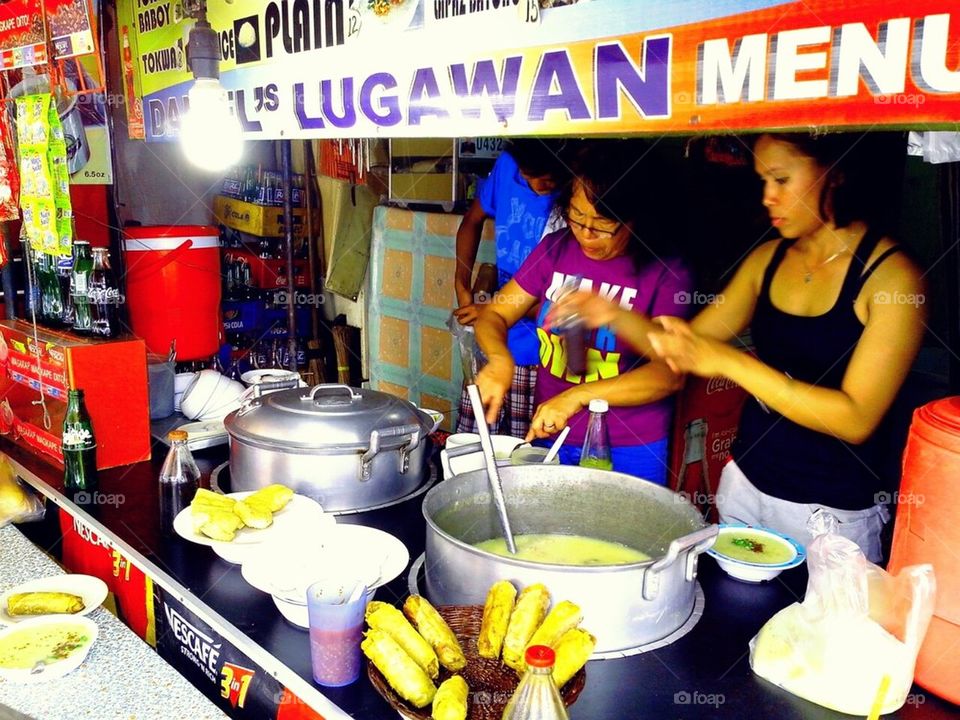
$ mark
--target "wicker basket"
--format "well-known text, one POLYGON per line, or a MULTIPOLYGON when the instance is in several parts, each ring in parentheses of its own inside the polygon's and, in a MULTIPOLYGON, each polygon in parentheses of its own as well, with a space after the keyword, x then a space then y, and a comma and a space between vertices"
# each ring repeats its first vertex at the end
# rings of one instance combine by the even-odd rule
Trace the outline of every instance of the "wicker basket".
MULTIPOLYGON (((467 665, 460 673, 469 686, 469 700, 468 720, 500 720, 505 706, 518 685, 519 679, 514 671, 497 660, 480 657, 477 652, 476 641, 482 620, 483 606, 444 606, 437 609, 457 636, 467 660, 467 665)), ((418 709, 407 703, 396 694, 373 664, 368 662, 367 667, 369 679, 374 687, 397 712, 412 720, 431 720, 431 706, 418 709)), ((585 684, 585 670, 581 669, 560 691, 565 704, 569 706, 577 699, 585 684)), ((442 668, 438 684, 453 674, 442 668)))

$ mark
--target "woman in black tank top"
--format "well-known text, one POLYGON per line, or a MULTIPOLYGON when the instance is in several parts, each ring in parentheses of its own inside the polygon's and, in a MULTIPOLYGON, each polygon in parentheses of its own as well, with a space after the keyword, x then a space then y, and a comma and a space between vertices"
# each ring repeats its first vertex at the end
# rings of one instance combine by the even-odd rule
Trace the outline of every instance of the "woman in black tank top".
MULTIPOLYGON (((879 534, 887 514, 881 503, 884 486, 876 472, 870 438, 891 405, 919 349, 925 325, 924 287, 919 270, 891 240, 869 230, 871 197, 865 189, 863 167, 853 164, 855 136, 766 135, 756 140, 754 166, 763 183, 763 203, 784 239, 763 244, 745 259, 721 295, 688 324, 676 318, 662 318, 663 331, 647 333, 649 326, 637 323, 617 331, 639 343, 649 341, 674 371, 729 378, 755 397, 745 405, 732 455, 717 492, 721 519, 773 527, 807 544, 806 519, 820 508, 828 509, 841 521, 840 532, 859 544, 871 560, 879 561, 879 534), (750 355, 728 343, 750 327, 757 354, 750 355)), ((593 295, 574 299, 591 324, 631 323, 630 319, 593 295)))

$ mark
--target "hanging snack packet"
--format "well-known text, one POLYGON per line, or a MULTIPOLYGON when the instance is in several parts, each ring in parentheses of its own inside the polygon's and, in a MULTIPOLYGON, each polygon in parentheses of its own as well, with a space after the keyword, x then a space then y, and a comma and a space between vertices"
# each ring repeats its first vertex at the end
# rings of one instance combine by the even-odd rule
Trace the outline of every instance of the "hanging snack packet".
POLYGON ((20 166, 22 183, 21 204, 24 210, 24 225, 26 234, 34 250, 53 254, 57 252, 59 244, 52 180, 48 157, 50 138, 49 116, 52 97, 48 94, 22 96, 16 100, 17 133, 20 150, 20 166))
POLYGON ((72 205, 70 195, 70 183, 67 159, 67 146, 56 103, 51 102, 48 109, 48 122, 50 131, 47 157, 53 182, 53 199, 56 210, 56 229, 57 241, 56 254, 62 257, 70 257, 72 249, 72 205))

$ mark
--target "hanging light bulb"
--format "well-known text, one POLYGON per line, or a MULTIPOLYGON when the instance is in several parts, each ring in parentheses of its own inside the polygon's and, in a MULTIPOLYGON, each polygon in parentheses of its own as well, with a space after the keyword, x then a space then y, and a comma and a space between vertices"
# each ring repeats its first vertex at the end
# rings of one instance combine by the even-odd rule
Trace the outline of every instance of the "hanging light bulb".
POLYGON ((188 93, 189 109, 181 118, 180 139, 183 152, 190 161, 201 168, 210 171, 220 171, 236 164, 241 158, 243 147, 242 133, 238 121, 231 113, 226 91, 215 78, 198 77, 188 93))
POLYGON ((189 161, 207 171, 221 171, 237 163, 241 159, 243 148, 243 136, 238 119, 232 114, 227 93, 219 81, 219 45, 217 35, 205 18, 203 13, 190 32, 187 47, 188 64, 195 77, 194 83, 188 92, 189 108, 180 119, 180 138, 182 150, 189 161))

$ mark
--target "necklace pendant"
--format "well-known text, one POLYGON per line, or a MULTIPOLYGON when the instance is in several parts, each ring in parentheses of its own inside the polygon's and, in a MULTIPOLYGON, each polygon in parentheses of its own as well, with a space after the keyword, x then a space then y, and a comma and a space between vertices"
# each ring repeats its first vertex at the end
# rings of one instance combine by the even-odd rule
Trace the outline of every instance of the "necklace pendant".
POLYGON ((804 277, 804 282, 805 284, 809 284, 812 280, 813 273, 810 271, 806 271, 804 277))

